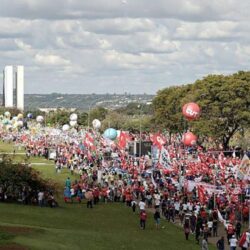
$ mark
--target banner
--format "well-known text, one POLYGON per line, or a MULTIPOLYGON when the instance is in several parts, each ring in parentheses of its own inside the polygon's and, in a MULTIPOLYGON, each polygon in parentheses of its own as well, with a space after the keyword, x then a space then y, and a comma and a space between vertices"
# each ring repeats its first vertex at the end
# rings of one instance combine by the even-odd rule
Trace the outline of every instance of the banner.
POLYGON ((239 178, 241 180, 245 180, 249 179, 250 175, 250 161, 247 155, 244 155, 244 156, 238 169, 237 174, 237 178, 239 178))
POLYGON ((167 150, 168 149, 166 149, 163 147, 162 147, 160 155, 159 163, 165 168, 172 169, 171 165, 170 156, 167 150))

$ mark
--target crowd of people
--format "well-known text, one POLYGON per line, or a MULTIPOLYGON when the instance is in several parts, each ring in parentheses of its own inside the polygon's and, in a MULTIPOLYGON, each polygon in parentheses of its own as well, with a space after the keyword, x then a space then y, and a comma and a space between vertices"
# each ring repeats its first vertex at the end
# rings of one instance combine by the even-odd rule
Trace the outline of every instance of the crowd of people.
MULTIPOLYGON (((183 228, 185 239, 189 241, 189 235, 193 234, 197 243, 202 245, 202 250, 208 250, 208 238, 221 236, 218 230, 220 224, 224 225, 226 231, 227 239, 222 236, 217 242, 217 249, 223 250, 228 243, 233 250, 238 244, 243 249, 248 249, 250 241, 250 234, 247 230, 249 215, 249 208, 248 197, 249 191, 248 173, 244 172, 242 161, 243 155, 233 151, 228 155, 221 150, 199 147, 184 147, 179 136, 159 135, 160 139, 154 140, 154 135, 146 134, 127 134, 125 145, 120 141, 125 139, 118 136, 116 142, 103 137, 95 130, 77 130, 63 131, 59 129, 38 127, 33 129, 17 131, 10 133, 3 130, 0 134, 2 140, 15 142, 16 147, 21 146, 25 148, 27 157, 33 156, 49 158, 52 151, 55 164, 55 170, 59 175, 62 169, 68 169, 70 177, 65 181, 64 202, 81 202, 84 198, 87 202, 87 207, 91 209, 100 202, 123 202, 134 212, 139 211, 139 226, 144 231, 147 227, 147 218, 152 212, 156 229, 161 229, 161 219, 180 224, 183 228), (126 145, 138 141, 142 136, 144 140, 151 140, 155 151, 140 154, 131 154, 126 145)), ((39 204, 43 206, 43 195, 40 191, 38 195, 39 204)))

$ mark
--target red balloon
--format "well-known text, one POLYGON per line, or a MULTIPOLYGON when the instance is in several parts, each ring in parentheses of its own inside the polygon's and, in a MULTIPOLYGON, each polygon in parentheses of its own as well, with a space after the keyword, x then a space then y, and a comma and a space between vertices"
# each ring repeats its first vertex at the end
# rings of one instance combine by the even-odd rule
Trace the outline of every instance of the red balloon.
POLYGON ((198 118, 200 114, 200 106, 199 108, 198 104, 191 102, 192 103, 188 103, 183 106, 182 111, 183 115, 189 120, 193 120, 198 118))
POLYGON ((188 146, 192 146, 196 145, 197 140, 197 136, 190 132, 188 132, 183 135, 183 140, 182 140, 184 144, 184 145, 188 146))

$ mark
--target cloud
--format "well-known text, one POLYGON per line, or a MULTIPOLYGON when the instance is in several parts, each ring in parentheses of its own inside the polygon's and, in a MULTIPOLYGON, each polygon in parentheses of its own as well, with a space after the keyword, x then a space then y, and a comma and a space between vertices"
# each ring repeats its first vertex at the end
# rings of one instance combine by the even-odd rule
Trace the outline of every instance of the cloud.
POLYGON ((70 61, 63 58, 57 55, 49 54, 41 54, 39 53, 35 55, 35 61, 40 64, 49 65, 69 65, 70 63, 70 61))
POLYGON ((14 0, 10 2, 6 0, 0 0, 0 70, 7 64, 23 64, 25 68, 25 78, 26 92, 53 92, 57 91, 73 93, 109 92, 154 93, 161 88, 174 84, 191 82, 204 75, 215 72, 222 73, 229 73, 250 68, 249 54, 250 34, 250 17, 249 13, 250 1, 222 0, 199 1, 195 0, 120 0, 95 0, 91 1, 71 0, 38 1, 32 0, 14 0))

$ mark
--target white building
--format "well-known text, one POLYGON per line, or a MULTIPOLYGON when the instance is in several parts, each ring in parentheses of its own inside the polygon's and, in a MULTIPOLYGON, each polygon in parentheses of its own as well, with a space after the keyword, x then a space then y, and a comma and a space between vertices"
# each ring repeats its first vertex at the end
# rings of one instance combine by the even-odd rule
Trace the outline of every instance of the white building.
POLYGON ((16 108, 20 110, 24 110, 24 67, 22 66, 6 66, 4 70, 3 85, 3 105, 8 108, 16 108))
POLYGON ((24 66, 17 66, 16 77, 16 105, 17 109, 22 110, 24 110, 24 66))
POLYGON ((14 79, 14 73, 13 66, 6 66, 4 69, 3 86, 3 102, 4 106, 8 108, 12 108, 13 106, 13 97, 14 79))

